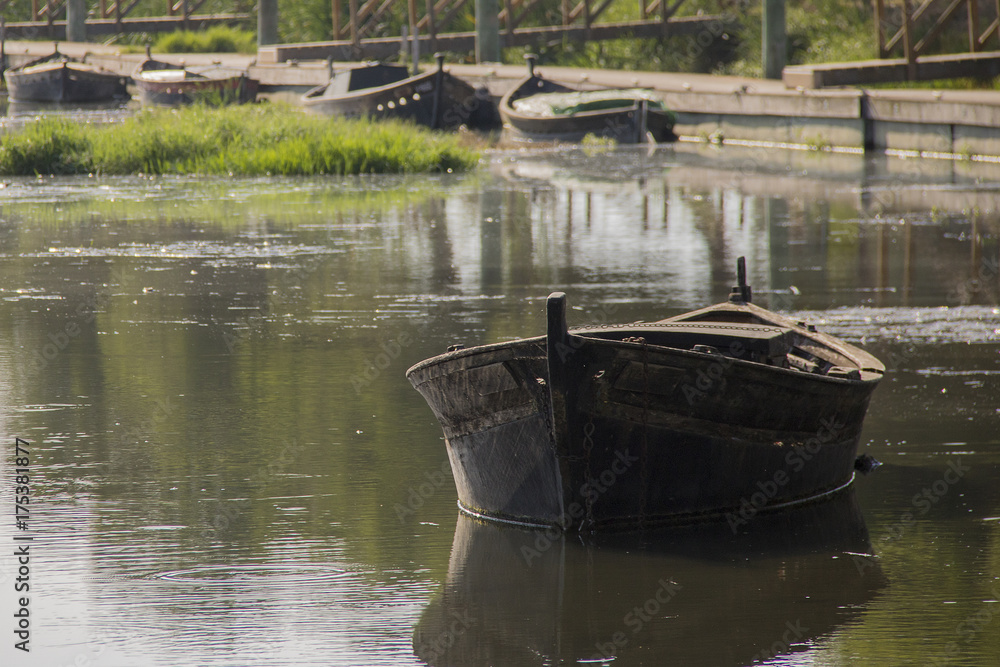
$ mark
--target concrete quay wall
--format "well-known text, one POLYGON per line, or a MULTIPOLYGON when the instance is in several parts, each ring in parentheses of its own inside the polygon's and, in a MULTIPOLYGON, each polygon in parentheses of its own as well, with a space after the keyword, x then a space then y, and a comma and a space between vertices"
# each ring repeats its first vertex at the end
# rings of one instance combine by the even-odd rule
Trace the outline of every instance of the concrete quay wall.
POLYGON ((886 151, 920 155, 1000 161, 1000 91, 902 90, 850 88, 807 89, 786 87, 781 81, 667 73, 586 71, 543 67, 541 74, 573 85, 629 85, 652 88, 679 117, 675 132, 682 137, 719 143, 736 142, 759 142, 825 150, 886 151))
MULTIPOLYGON (((582 88, 617 87, 639 87, 653 89, 678 116, 675 132, 686 140, 720 143, 761 143, 822 150, 896 152, 913 156, 950 157, 1000 163, 1000 91, 910 90, 788 87, 783 81, 721 76, 652 72, 599 70, 541 66, 536 70, 545 77, 582 88)), ((247 67, 251 76, 260 80, 263 95, 295 101, 306 89, 326 82, 329 70, 325 61, 312 60, 278 62, 266 47, 255 56, 228 54, 193 54, 157 55, 164 60, 199 64, 220 61, 229 66, 247 67)), ((449 71, 475 85, 485 85, 496 100, 526 74, 525 66, 493 64, 448 64, 449 71)), ((60 43, 60 50, 73 56, 88 52, 88 60, 129 75, 143 55, 118 53, 111 48, 90 44, 60 43)), ((22 42, 8 45, 10 65, 51 52, 51 44, 22 42)), ((336 62, 334 68, 351 67, 358 63, 336 62)))

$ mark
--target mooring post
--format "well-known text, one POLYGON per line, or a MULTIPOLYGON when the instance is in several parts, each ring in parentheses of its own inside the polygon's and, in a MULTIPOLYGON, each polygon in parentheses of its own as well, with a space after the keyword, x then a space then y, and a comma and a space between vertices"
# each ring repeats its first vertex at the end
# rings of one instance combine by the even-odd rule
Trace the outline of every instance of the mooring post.
POLYGON ((764 77, 770 79, 781 79, 786 57, 786 29, 785 0, 763 0, 762 37, 762 61, 764 77))
POLYGON ((67 0, 66 11, 67 22, 66 25, 66 40, 70 42, 82 42, 86 41, 86 19, 87 13, 86 0, 67 0))
POLYGON ((278 0, 258 0, 258 47, 270 45, 278 43, 278 0))
POLYGON ((475 15, 476 31, 475 54, 477 63, 490 62, 500 62, 500 48, 498 6, 496 0, 475 0, 475 15))

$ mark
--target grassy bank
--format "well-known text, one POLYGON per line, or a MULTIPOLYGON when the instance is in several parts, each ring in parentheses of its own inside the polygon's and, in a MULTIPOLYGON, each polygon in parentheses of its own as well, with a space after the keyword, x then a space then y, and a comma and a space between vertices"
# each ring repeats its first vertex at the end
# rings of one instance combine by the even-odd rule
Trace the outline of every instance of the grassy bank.
POLYGON ((460 145, 457 136, 433 132, 404 123, 341 119, 312 115, 285 105, 264 104, 216 108, 202 107, 144 110, 120 124, 104 126, 85 125, 62 119, 43 119, 0 137, 0 175, 67 174, 205 174, 250 176, 436 172, 472 169, 479 157, 474 151, 460 145))

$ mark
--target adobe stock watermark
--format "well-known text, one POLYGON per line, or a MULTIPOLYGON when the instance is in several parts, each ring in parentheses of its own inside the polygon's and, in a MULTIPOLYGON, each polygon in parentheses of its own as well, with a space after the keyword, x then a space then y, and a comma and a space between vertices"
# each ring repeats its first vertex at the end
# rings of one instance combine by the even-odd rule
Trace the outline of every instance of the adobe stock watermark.
MULTIPOLYGON (((883 546, 899 540, 916 524, 919 518, 928 514, 949 492, 956 485, 971 471, 970 467, 964 465, 960 459, 954 459, 949 462, 941 477, 928 486, 924 487, 911 497, 911 507, 903 511, 895 522, 886 527, 879 540, 883 546)), ((875 566, 875 556, 863 555, 854 555, 853 561, 860 576, 868 569, 875 566)))
POLYGON ((728 39, 725 23, 720 20, 716 19, 706 24, 703 29, 698 32, 687 49, 686 54, 689 59, 694 60, 698 58, 702 55, 720 38, 728 39))
POLYGON ((987 257, 982 259, 975 275, 969 278, 953 288, 948 296, 948 303, 962 305, 973 303, 975 297, 990 291, 996 292, 998 288, 996 285, 998 276, 1000 276, 1000 260, 991 257, 987 257))
POLYGON ((944 667, 955 664, 959 657, 977 637, 990 630, 993 623, 997 616, 1000 616, 1000 583, 994 581, 991 588, 992 601, 984 602, 982 608, 978 611, 968 615, 956 625, 955 632, 956 640, 950 642, 944 646, 940 653, 924 663, 924 667, 944 667))
POLYGON ((661 577, 657 582, 658 586, 653 595, 640 605, 635 606, 623 616, 622 621, 624 628, 616 631, 605 641, 599 641, 595 643, 596 652, 591 656, 590 660, 595 662, 614 659, 624 647, 628 645, 630 640, 640 633, 648 623, 660 616, 662 609, 684 588, 681 584, 661 577), (631 636, 626 630, 631 630, 631 636))
MULTIPOLYGON (((601 326, 612 324, 611 318, 618 310, 618 305, 613 303, 601 305, 596 312, 590 315, 590 322, 582 328, 601 326)), ((568 357, 573 354, 583 346, 586 342, 585 337, 572 335, 575 329, 581 327, 574 327, 569 330, 570 335, 567 343, 557 342, 556 349, 562 362, 568 357)))
MULTIPOLYGON (((258 469, 246 480, 251 488, 259 488, 267 481, 284 472, 297 457, 303 447, 295 438, 285 442, 283 447, 274 454, 269 462, 258 469)), ((208 540, 217 539, 220 532, 225 530, 248 509, 252 502, 252 498, 244 498, 227 503, 216 512, 211 522, 211 528, 205 528, 202 532, 202 538, 208 540)), ((221 499, 218 504, 223 505, 221 499)))
MULTIPOLYGON (((279 285, 272 290, 269 300, 254 309, 230 327, 224 327, 222 331, 222 338, 230 355, 235 352, 239 344, 245 343, 265 332, 269 321, 273 320, 279 311, 292 302, 291 291, 287 287, 283 288, 279 285)), ((312 261, 291 269, 283 275, 283 281, 289 281, 296 287, 302 285, 318 270, 322 267, 322 263, 318 261, 312 261)), ((221 322, 215 325, 220 326, 221 322)))
POLYGON ((378 352, 366 358, 363 363, 364 370, 351 377, 351 385, 357 396, 375 381, 399 358, 404 350, 415 342, 416 338, 408 331, 404 331, 381 345, 378 352))
MULTIPOLYGON (((583 497, 584 502, 575 501, 570 504, 554 524, 539 530, 533 545, 521 545, 521 554, 529 567, 535 559, 540 557, 562 538, 565 531, 575 524, 583 525, 589 514, 588 509, 624 475, 639 458, 630 454, 627 450, 616 452, 609 466, 599 474, 591 477, 580 486, 579 495, 583 497)), ((586 439, 590 439, 594 430, 593 424, 588 424, 584 429, 586 439)))
POLYGON ((805 467, 827 444, 836 440, 843 432, 846 424, 833 417, 821 420, 821 427, 815 435, 801 444, 793 445, 785 455, 784 460, 786 468, 776 470, 772 475, 756 482, 757 490, 750 495, 742 498, 736 511, 726 513, 726 518, 733 535, 737 534, 739 528, 748 524, 777 497, 782 489, 792 480, 794 475, 801 472, 805 467))
POLYGON ((766 661, 791 652, 791 648, 796 642, 800 642, 806 635, 810 628, 803 626, 801 619, 794 622, 786 620, 785 629, 780 638, 776 640, 769 646, 760 650, 752 656, 748 663, 754 663, 766 661))
POLYGON ((108 287, 125 284, 125 278, 122 267, 114 266, 111 270, 109 282, 104 284, 101 289, 87 295, 77 303, 68 316, 64 317, 61 324, 46 334, 46 341, 29 353, 29 373, 37 373, 45 370, 78 339, 106 308, 111 301, 111 297, 106 291, 108 287))
POLYGON ((430 471, 424 473, 424 481, 416 486, 411 485, 407 491, 407 499, 406 504, 396 503, 393 508, 400 523, 404 523, 407 517, 414 515, 420 508, 444 486, 448 483, 450 476, 450 462, 446 459, 438 469, 430 471))
POLYGON ((98 313, 104 309, 111 298, 101 292, 91 295, 79 302, 73 311, 73 315, 65 320, 63 325, 48 333, 46 337, 47 342, 31 351, 29 371, 34 372, 43 371, 61 355, 84 331, 84 326, 92 323, 96 320, 98 313))
POLYGON ((487 120, 486 115, 491 108, 489 91, 484 88, 477 88, 474 93, 448 107, 441 116, 442 126, 447 127, 456 127, 467 124, 472 120, 476 125, 487 120))
POLYGON ((123 446, 137 443, 143 440, 156 429, 157 425, 175 413, 178 407, 172 403, 170 397, 155 400, 155 407, 151 414, 139 424, 128 427, 117 434, 118 443, 123 446))
POLYGON ((471 628, 476 619, 470 615, 469 611, 465 610, 461 612, 455 611, 450 612, 451 621, 448 626, 432 639, 427 641, 419 641, 420 646, 414 652, 430 665, 435 665, 444 656, 446 651, 454 645, 457 640, 471 628))

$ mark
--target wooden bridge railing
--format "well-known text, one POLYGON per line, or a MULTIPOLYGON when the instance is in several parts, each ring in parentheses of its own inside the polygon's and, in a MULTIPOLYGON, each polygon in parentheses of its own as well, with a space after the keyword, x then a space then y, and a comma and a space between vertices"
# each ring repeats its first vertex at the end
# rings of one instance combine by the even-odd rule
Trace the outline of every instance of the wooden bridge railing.
MULTIPOLYGON (((453 23, 454 19, 469 5, 472 0, 425 0, 422 16, 417 5, 417 0, 348 0, 345 14, 344 0, 331 0, 332 18, 332 37, 334 41, 347 40, 356 43, 365 38, 374 37, 386 17, 398 4, 405 2, 409 26, 422 35, 429 35, 432 39, 453 23), (342 21, 346 13, 347 22, 342 21)), ((562 26, 581 25, 590 28, 596 21, 616 0, 578 0, 574 7, 571 0, 559 0, 562 26)), ((510 35, 539 7, 543 0, 504 0, 499 16, 502 33, 510 35)), ((650 2, 639 0, 641 19, 647 20, 654 16, 666 23, 674 15, 685 0, 654 0, 650 2)))
POLYGON ((889 58, 894 50, 900 47, 911 68, 919 56, 928 54, 932 46, 947 28, 961 21, 964 6, 969 51, 975 53, 983 50, 992 38, 1000 36, 1000 0, 994 0, 992 21, 981 33, 984 9, 978 0, 948 0, 948 4, 934 20, 934 14, 943 4, 938 0, 924 0, 913 10, 909 0, 902 0, 902 6, 890 17, 884 0, 873 0, 879 58, 889 58), (918 35, 917 23, 925 26, 930 23, 922 37, 918 35))
MULTIPOLYGON (((88 33, 105 34, 186 29, 250 19, 247 14, 216 14, 201 16, 196 14, 208 0, 85 0, 88 16, 88 33), (149 17, 150 13, 163 12, 157 17, 149 17), (139 7, 143 10, 138 12, 134 11, 139 7)), ((0 0, 0 17, 5 17, 8 27, 20 26, 12 31, 18 35, 37 36, 44 30, 52 39, 62 36, 62 28, 56 26, 56 22, 66 22, 68 0, 30 0, 30 14, 27 0, 0 0), (9 13, 15 13, 23 22, 10 21, 9 13), (13 8, 20 11, 10 12, 13 8)))
MULTIPOLYGON (((67 0, 31 0, 31 13, 30 20, 35 22, 52 21, 65 16, 67 0)), ((99 0, 94 13, 101 18, 123 18, 128 16, 142 0, 99 0)), ((168 16, 190 16, 200 9, 207 0, 166 0, 166 11, 168 16)), ((0 0, 0 11, 4 10, 19 0, 0 0)))

